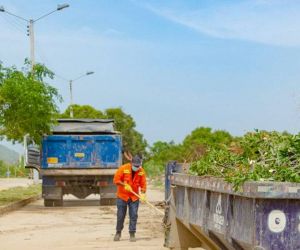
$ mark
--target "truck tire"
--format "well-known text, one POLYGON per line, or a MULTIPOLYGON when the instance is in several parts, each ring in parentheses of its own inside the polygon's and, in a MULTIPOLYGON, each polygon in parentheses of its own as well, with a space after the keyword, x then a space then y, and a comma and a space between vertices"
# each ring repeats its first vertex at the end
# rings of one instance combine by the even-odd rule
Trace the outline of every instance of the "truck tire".
POLYGON ((53 202, 54 204, 54 200, 48 199, 44 199, 44 206, 47 207, 53 207, 54 206, 53 202))
POLYGON ((103 198, 101 199, 100 200, 100 205, 103 206, 112 205, 116 205, 116 198, 103 198))
POLYGON ((63 206, 63 199, 59 200, 55 200, 54 202, 54 206, 61 207, 63 206))
POLYGON ((63 206, 63 202, 62 198, 61 200, 45 199, 44 200, 44 206, 47 207, 52 207, 63 206))

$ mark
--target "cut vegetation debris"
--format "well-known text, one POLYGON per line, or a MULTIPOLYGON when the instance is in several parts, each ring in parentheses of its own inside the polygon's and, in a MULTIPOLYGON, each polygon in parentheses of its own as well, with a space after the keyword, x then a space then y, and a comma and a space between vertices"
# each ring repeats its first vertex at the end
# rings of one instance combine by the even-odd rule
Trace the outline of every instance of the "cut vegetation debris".
POLYGON ((6 190, 0 191, 0 206, 2 206, 15 202, 32 197, 41 194, 41 185, 32 185, 28 187, 19 187, 11 188, 6 190))
POLYGON ((246 134, 242 137, 233 140, 231 144, 223 146, 219 148, 212 148, 208 149, 205 155, 191 165, 190 172, 192 174, 202 176, 214 176, 223 178, 228 182, 233 184, 236 190, 246 181, 268 181, 291 182, 300 182, 300 134, 294 135, 287 133, 260 131, 256 130, 255 132, 251 132, 246 134))

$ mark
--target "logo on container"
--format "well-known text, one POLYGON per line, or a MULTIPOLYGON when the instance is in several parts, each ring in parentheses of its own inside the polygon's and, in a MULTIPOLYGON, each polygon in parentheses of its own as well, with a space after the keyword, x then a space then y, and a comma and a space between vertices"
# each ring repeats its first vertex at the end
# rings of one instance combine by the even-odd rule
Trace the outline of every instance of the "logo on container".
POLYGON ((268 226, 271 232, 272 231, 274 233, 281 233, 285 229, 287 221, 286 216, 284 212, 280 210, 274 210, 270 212, 268 216, 268 226))
POLYGON ((224 216, 222 214, 222 202, 221 195, 219 195, 218 200, 216 207, 215 212, 213 215, 214 227, 219 230, 221 230, 221 228, 224 224, 224 216))

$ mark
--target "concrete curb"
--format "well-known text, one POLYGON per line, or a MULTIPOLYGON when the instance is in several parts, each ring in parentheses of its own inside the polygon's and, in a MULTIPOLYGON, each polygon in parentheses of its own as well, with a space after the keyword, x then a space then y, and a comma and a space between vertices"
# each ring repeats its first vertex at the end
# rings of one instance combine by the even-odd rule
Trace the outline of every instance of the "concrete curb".
POLYGON ((9 204, 2 207, 0 207, 0 216, 4 216, 3 215, 16 210, 20 209, 20 208, 25 206, 30 203, 35 201, 41 198, 41 195, 35 195, 37 196, 29 197, 29 198, 14 202, 9 204))

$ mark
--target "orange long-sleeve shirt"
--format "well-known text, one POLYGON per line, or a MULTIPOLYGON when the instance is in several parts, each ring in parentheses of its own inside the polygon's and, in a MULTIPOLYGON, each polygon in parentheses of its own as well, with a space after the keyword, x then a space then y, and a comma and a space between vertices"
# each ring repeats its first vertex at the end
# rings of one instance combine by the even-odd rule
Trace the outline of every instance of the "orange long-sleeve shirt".
POLYGON ((114 176, 114 182, 117 186, 117 197, 127 202, 130 197, 132 201, 134 201, 138 200, 138 197, 130 192, 126 191, 124 187, 121 183, 126 183, 130 185, 135 193, 139 194, 139 190, 142 192, 146 192, 146 185, 147 187, 146 179, 146 175, 144 170, 141 166, 139 169, 135 174, 133 180, 132 177, 132 168, 131 163, 127 163, 127 164, 122 165, 117 171, 114 176))

